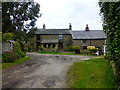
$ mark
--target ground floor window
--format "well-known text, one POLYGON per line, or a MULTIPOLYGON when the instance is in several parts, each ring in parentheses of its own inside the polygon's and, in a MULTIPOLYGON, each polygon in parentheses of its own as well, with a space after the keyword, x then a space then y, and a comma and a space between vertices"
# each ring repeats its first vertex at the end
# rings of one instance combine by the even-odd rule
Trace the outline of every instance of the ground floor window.
POLYGON ((43 47, 46 48, 46 44, 43 44, 43 47))
POLYGON ((42 44, 40 42, 36 42, 37 49, 40 45, 42 44))
POLYGON ((53 44, 52 47, 55 48, 55 44, 53 44))
POLYGON ((45 48, 55 48, 56 46, 56 44, 52 44, 48 43, 49 44, 45 43, 41 45, 45 48))
POLYGON ((48 44, 48 48, 52 47, 51 46, 51 44, 48 44))
POLYGON ((87 50, 87 46, 83 46, 83 50, 87 50))

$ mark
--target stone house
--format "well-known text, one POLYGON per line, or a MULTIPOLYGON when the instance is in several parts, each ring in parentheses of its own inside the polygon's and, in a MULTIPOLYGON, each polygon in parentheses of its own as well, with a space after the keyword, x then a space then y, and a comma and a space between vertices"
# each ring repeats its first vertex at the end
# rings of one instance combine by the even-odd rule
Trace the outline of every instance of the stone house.
POLYGON ((43 25, 43 29, 38 29, 40 30, 36 31, 36 46, 38 49, 38 46, 42 46, 48 50, 51 50, 53 48, 58 47, 59 50, 62 50, 66 48, 67 47, 72 45, 72 36, 70 31, 72 30, 70 29, 45 29, 45 25, 43 25))
POLYGON ((80 30, 78 31, 72 30, 72 26, 70 23, 69 28, 70 29, 45 29, 45 25, 43 25, 43 29, 40 29, 36 31, 36 46, 38 49, 38 46, 43 46, 43 47, 48 49, 52 48, 57 47, 60 49, 58 50, 63 50, 68 47, 71 46, 81 46, 82 48, 82 50, 86 50, 87 48, 87 46, 96 46, 94 47, 99 48, 99 49, 102 53, 103 49, 102 51, 106 37, 105 32, 102 30, 89 30, 89 28, 87 24, 85 30, 80 30))

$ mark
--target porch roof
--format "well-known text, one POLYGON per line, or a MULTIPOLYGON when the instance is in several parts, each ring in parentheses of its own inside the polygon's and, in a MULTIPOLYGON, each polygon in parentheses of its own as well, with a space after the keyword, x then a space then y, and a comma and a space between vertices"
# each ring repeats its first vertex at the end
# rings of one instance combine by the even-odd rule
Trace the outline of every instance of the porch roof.
POLYGON ((58 39, 45 39, 40 42, 42 43, 58 43, 58 39))

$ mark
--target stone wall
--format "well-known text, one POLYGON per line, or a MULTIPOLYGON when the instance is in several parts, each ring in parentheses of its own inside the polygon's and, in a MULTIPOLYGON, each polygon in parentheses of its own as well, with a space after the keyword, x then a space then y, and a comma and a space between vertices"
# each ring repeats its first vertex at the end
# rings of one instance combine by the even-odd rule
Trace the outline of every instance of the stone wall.
POLYGON ((39 38, 44 39, 58 39, 58 35, 41 35, 41 37, 39 38))
MULTIPOLYGON (((63 35, 63 41, 62 39, 63 43, 63 49, 67 48, 67 47, 72 45, 72 36, 70 35, 63 35)), ((52 39, 58 39, 58 35, 40 35, 40 40, 37 40, 37 42, 41 42, 42 40, 46 40, 49 39, 47 40, 52 39)), ((41 45, 42 45, 42 44, 41 43, 41 45)))
POLYGON ((102 47, 104 43, 105 40, 87 40, 87 42, 85 43, 83 43, 83 40, 73 40, 73 46, 89 46, 102 47))
POLYGON ((63 35, 63 49, 65 49, 70 46, 72 46, 72 36, 70 35, 63 35))
POLYGON ((10 43, 6 42, 3 42, 2 45, 2 52, 9 51, 11 51, 10 47, 10 43))

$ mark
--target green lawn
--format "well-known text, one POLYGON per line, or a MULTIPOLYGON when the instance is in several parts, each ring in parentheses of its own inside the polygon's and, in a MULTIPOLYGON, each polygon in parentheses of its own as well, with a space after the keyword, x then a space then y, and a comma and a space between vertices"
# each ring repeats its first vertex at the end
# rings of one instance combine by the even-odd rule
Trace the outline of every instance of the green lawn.
POLYGON ((16 64, 21 64, 26 61, 30 59, 31 58, 27 56, 22 58, 21 58, 12 63, 4 63, 0 64, 0 69, 3 68, 1 69, 5 69, 11 66, 18 65, 16 64))
POLYGON ((50 54, 63 55, 79 55, 92 56, 96 56, 96 55, 84 54, 79 54, 73 53, 67 52, 69 53, 57 52, 49 52, 41 51, 37 53, 44 54, 50 54))
POLYGON ((109 64, 111 63, 109 63, 102 58, 96 58, 98 59, 93 59, 87 60, 83 62, 77 62, 72 65, 67 74, 67 78, 66 83, 67 81, 67 86, 70 88, 115 88, 115 83, 114 85, 115 78, 113 73, 112 66, 109 64))

